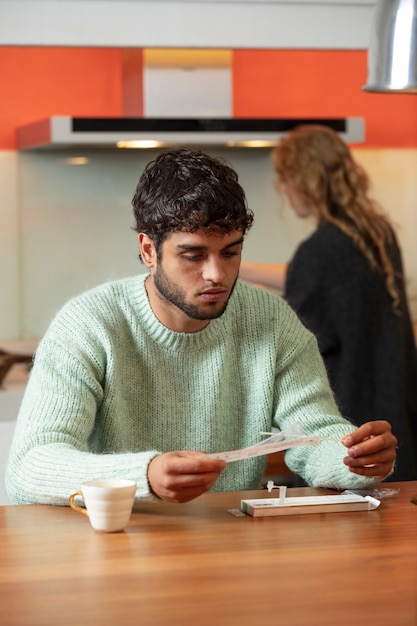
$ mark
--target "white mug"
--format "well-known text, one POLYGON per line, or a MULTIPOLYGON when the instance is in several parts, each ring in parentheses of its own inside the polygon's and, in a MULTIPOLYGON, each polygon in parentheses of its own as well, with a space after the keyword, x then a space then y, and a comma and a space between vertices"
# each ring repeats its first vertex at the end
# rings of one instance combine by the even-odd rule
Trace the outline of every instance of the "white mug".
POLYGON ((95 530, 103 532, 115 532, 122 531, 128 524, 132 511, 136 490, 136 484, 133 480, 115 479, 108 479, 106 480, 92 480, 83 483, 81 490, 74 493, 69 497, 69 504, 72 509, 85 515, 89 518, 91 525, 95 530), (80 497, 84 500, 85 508, 78 506, 75 502, 75 497, 80 497))

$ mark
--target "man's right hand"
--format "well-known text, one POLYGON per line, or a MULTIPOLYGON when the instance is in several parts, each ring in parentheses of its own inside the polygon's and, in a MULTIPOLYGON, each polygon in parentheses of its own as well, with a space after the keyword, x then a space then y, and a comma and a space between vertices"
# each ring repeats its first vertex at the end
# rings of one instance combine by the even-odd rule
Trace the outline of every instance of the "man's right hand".
POLYGON ((168 502, 183 503, 194 499, 212 488, 220 474, 226 466, 226 461, 210 458, 201 452, 185 451, 163 453, 153 458, 148 467, 148 480, 151 488, 155 495, 168 502))

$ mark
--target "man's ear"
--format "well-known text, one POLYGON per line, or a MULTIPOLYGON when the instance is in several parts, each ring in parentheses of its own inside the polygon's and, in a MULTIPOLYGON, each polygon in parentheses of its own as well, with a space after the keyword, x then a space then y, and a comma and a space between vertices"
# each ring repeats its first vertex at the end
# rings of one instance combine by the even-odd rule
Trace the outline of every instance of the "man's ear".
POLYGON ((157 260, 155 247, 153 242, 151 238, 147 234, 143 233, 138 233, 138 239, 141 257, 144 263, 147 267, 152 268, 156 265, 156 260, 157 260))

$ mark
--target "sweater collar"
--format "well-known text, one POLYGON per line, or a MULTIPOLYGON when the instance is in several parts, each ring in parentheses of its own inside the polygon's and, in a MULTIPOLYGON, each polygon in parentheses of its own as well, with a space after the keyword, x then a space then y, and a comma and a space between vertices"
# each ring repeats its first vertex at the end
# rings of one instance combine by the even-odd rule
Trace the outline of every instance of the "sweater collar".
POLYGON ((211 320, 209 324, 202 330, 194 333, 183 333, 171 330, 160 322, 151 308, 145 286, 145 283, 148 273, 138 275, 132 286, 131 296, 134 302, 138 316, 138 320, 141 327, 152 339, 169 349, 185 347, 189 348, 193 346, 200 347, 219 341, 226 330, 226 326, 228 318, 233 315, 235 291, 231 296, 226 310, 221 317, 211 320))

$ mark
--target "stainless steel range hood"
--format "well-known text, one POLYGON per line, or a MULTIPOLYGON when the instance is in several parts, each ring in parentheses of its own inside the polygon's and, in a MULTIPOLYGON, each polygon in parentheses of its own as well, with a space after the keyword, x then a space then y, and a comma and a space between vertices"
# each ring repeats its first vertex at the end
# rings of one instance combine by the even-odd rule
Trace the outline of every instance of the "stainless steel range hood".
POLYGON ((199 146, 250 147, 272 147, 282 134, 301 124, 323 124, 331 127, 339 133, 347 143, 359 143, 364 141, 364 118, 282 118, 278 119, 220 118, 205 119, 197 118, 89 118, 54 116, 22 127, 17 130, 17 145, 19 150, 38 149, 97 148, 156 148, 181 144, 199 146))

